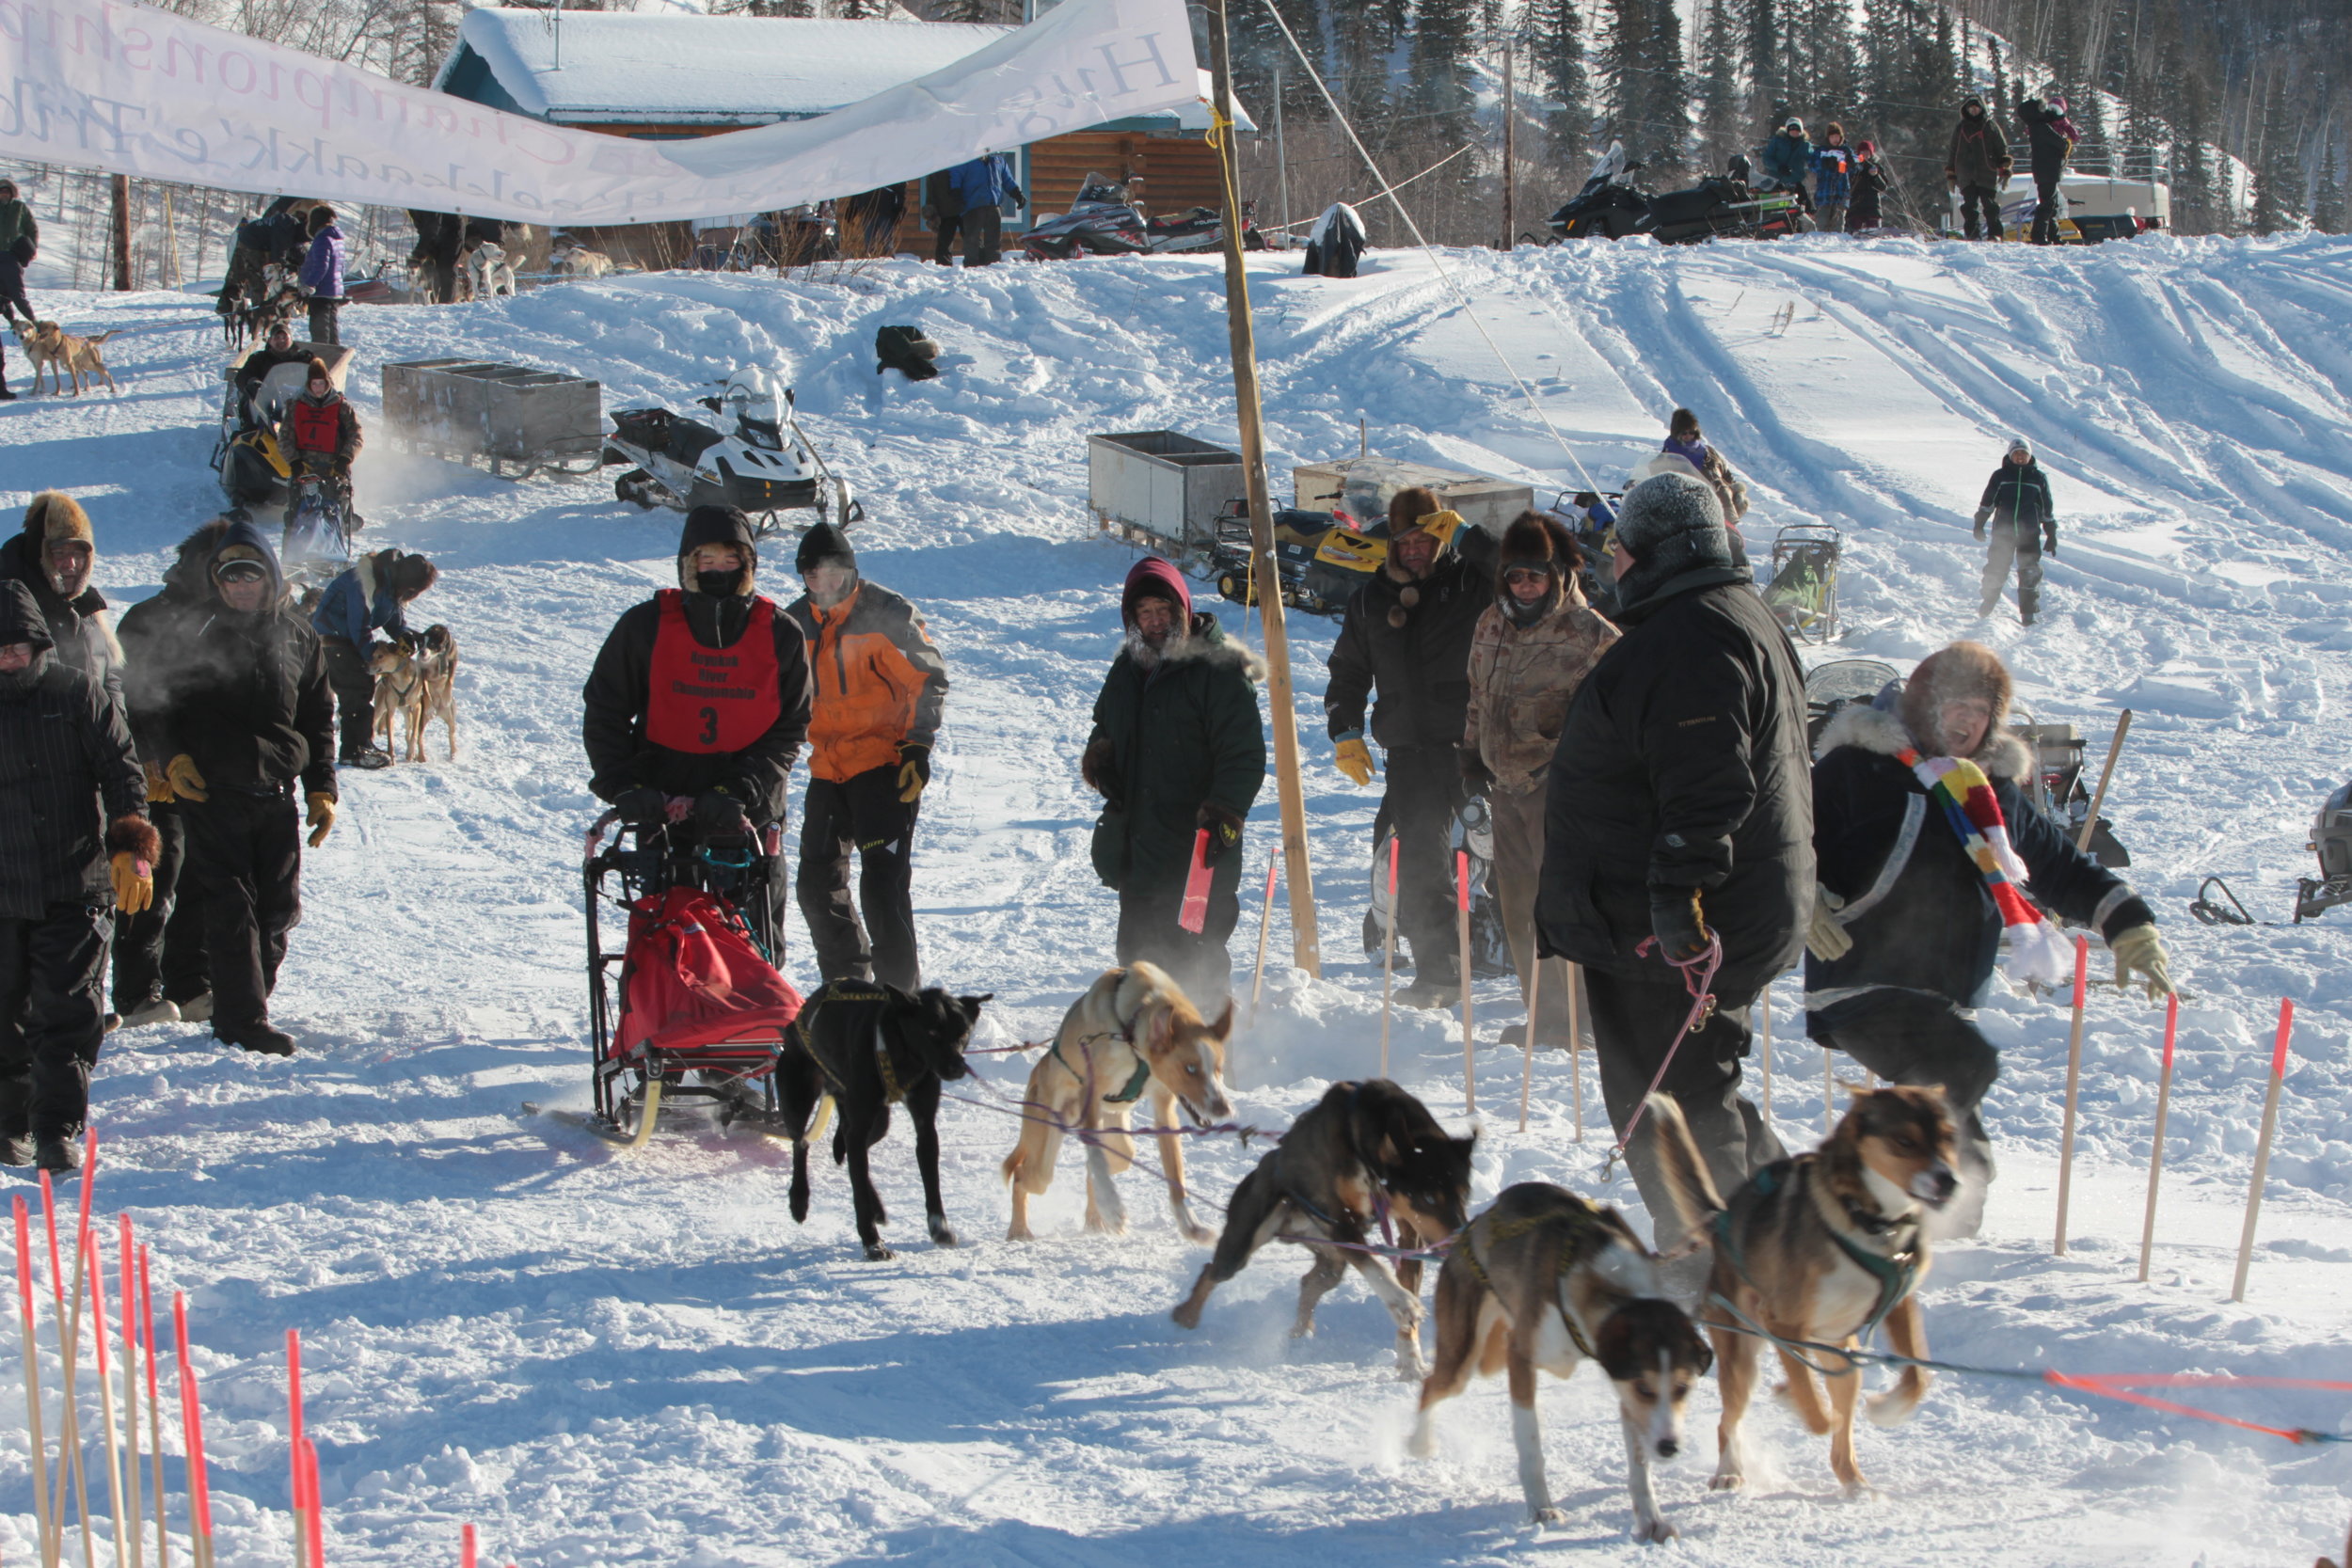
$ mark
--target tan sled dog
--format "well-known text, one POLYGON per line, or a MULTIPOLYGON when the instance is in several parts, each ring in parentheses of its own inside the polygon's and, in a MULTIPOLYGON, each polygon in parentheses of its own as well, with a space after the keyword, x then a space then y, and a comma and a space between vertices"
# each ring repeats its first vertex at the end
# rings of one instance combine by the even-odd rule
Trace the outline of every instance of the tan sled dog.
POLYGON ((101 355, 101 346, 117 333, 113 329, 87 339, 65 333, 56 321, 37 321, 31 332, 21 337, 22 344, 34 368, 34 391, 39 392, 42 371, 49 372, 53 384, 53 393, 62 395, 69 374, 76 396, 80 395, 86 386, 103 379, 109 391, 118 390, 101 355))
POLYGON ((454 636, 445 625, 437 624, 424 630, 419 648, 413 654, 400 642, 380 643, 371 655, 370 669, 375 679, 375 735, 386 752, 390 753, 395 715, 405 716, 405 734, 401 754, 420 764, 427 760, 423 737, 426 728, 437 716, 447 728, 450 760, 455 761, 457 751, 453 681, 458 657, 454 636))
MULTIPOLYGON (((1128 1122, 1135 1104, 1148 1095, 1153 1127, 1173 1128, 1177 1105, 1201 1126, 1232 1116, 1232 1104, 1222 1079, 1224 1047, 1232 1023, 1231 1003, 1214 1023, 1205 1023, 1176 983, 1154 964, 1140 962, 1105 971, 1068 1010, 1052 1046, 1029 1074, 1021 1140, 1001 1167, 1012 1189, 1009 1240, 1030 1240, 1027 1199, 1048 1189, 1065 1128, 1084 1133, 1088 1177, 1087 1229, 1123 1234, 1127 1218, 1111 1177, 1135 1161, 1128 1122)), ((1171 1211, 1182 1234, 1198 1244, 1213 1243, 1216 1233, 1193 1219, 1184 1192, 1182 1137, 1173 1131, 1157 1133, 1171 1211)))

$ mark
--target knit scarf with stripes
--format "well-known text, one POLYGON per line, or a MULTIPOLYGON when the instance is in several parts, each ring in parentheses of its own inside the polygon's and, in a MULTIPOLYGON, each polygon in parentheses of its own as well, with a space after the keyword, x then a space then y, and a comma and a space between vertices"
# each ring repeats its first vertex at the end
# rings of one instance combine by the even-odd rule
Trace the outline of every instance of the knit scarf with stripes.
POLYGON ((2049 987, 2058 986, 2073 974, 2073 955, 2070 946, 2025 895, 2028 873, 2010 842, 2002 811, 1986 773, 1966 758, 1925 757, 1908 747, 1897 754, 1912 769, 1959 837, 1991 895, 2010 944, 2006 970, 2011 980, 2049 987))

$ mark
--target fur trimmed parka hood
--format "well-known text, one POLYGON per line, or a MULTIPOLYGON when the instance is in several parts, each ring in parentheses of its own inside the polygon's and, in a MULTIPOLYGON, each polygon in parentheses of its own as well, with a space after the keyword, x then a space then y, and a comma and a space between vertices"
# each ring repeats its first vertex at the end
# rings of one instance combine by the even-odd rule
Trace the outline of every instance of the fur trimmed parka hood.
MULTIPOLYGON (((1842 710, 1825 729, 1814 754, 1820 760, 1838 749, 1851 747, 1891 757, 1909 748, 1932 755, 1929 748, 1916 740, 1904 721, 1894 713, 1858 705, 1842 710)), ((2022 739, 1996 723, 1971 759, 1990 777, 2023 783, 2029 779, 2035 761, 2022 739)))

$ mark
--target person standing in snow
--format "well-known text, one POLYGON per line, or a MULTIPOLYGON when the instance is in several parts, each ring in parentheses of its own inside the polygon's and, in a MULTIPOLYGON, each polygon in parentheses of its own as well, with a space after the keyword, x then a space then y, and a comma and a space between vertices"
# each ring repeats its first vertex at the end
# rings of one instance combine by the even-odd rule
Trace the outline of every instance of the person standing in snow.
POLYGON ((160 731, 167 785, 183 808, 189 845, 189 872, 202 902, 215 1037, 258 1054, 291 1055, 296 1041, 270 1021, 268 1003, 299 912, 304 816, 311 847, 322 845, 337 819, 338 792, 333 759, 333 702, 318 636, 295 609, 275 556, 261 530, 250 521, 232 521, 220 533, 206 567, 214 596, 196 616, 168 679, 160 731))
POLYGON ((922 216, 935 230, 934 261, 941 266, 949 266, 963 222, 963 200, 952 179, 953 169, 932 172, 924 182, 922 216))
POLYGON ((56 661, 88 675, 113 701, 121 701, 123 655, 107 615, 107 600, 91 585, 96 561, 93 527, 82 505, 60 490, 37 493, 26 507, 21 532, 0 545, 0 579, 22 582, 31 594, 50 631, 56 661))
POLYGON ((1661 445, 1661 451, 1682 457, 1715 491, 1726 526, 1734 529, 1749 509, 1748 489, 1718 450, 1706 442, 1697 416, 1689 408, 1677 408, 1671 414, 1669 434, 1661 445))
POLYGON ((1764 178, 1757 188, 1764 190, 1779 189, 1796 193, 1804 209, 1810 211, 1813 204, 1805 190, 1804 181, 1815 151, 1801 119, 1791 116, 1763 148, 1760 155, 1764 178))
MULTIPOLYGON (((1495 888, 1524 1002, 1536 973, 1534 911, 1545 841, 1545 786, 1571 699, 1593 665, 1620 634, 1587 604, 1577 580, 1583 555, 1565 526, 1530 510, 1508 528, 1499 548, 1493 596, 1476 624, 1469 665, 1470 695, 1460 761, 1467 787, 1486 795, 1492 825, 1495 888)), ((1542 1015, 1520 1026, 1518 1043, 1572 1044, 1567 1036, 1567 970, 1552 963, 1536 998, 1542 1015)))
POLYGON ((2058 219, 2059 214, 2058 185, 2076 143, 2075 128, 2068 116, 2066 100, 2052 91, 2046 103, 2041 99, 2025 99, 2016 110, 2027 132, 2031 172, 2037 188, 2037 203, 2029 234, 2030 243, 2041 245, 2058 244, 2058 219))
POLYGON ((1105 802, 1091 837, 1092 863, 1101 880, 1120 894, 1117 962, 1152 961, 1166 970, 1206 1016, 1231 992, 1227 942, 1238 921, 1244 824, 1265 775, 1265 736, 1255 688, 1263 667, 1250 652, 1227 639, 1216 615, 1193 612, 1187 581, 1172 562, 1147 555, 1129 571, 1121 594, 1122 643, 1094 704, 1092 728, 1081 760, 1082 778, 1105 802), (1179 922, 1196 845, 1203 830, 1211 878, 1203 929, 1190 933, 1179 922))
POLYGON ((38 220, 12 180, 0 178, 0 326, 15 319, 29 327, 36 320, 24 292, 24 271, 37 256, 40 234, 38 220))
POLYGON ((1999 198, 2014 166, 2005 135, 1978 95, 1965 98, 1950 141, 1945 172, 1947 184, 1958 193, 1965 239, 1999 241, 2005 237, 1999 198))
MULTIPOLYGON (((799 623, 755 591, 757 552, 749 517, 732 506, 703 505, 686 514, 676 558, 677 585, 625 611, 604 641, 583 689, 582 740, 592 769, 589 788, 633 826, 679 823, 700 838, 739 838, 781 828, 787 817, 789 772, 809 732, 813 694, 805 641, 799 623)), ((772 884, 746 913, 773 962, 783 958, 783 925, 775 883, 781 879, 780 857, 769 867, 772 884)))
POLYGON ((2040 468, 2029 440, 2020 436, 2012 439, 2004 461, 1988 483, 1974 518, 1974 538, 1980 542, 1991 540, 1981 583, 1980 618, 1997 610, 2013 565, 2017 580, 2018 602, 2023 624, 2032 626, 2038 614, 2042 553, 2057 554, 2058 531, 2048 480, 2040 468))
POLYGON ((1874 142, 1866 139, 1857 145, 1851 177, 1851 196, 1847 216, 1847 231, 1859 233, 1878 229, 1883 225, 1882 198, 1889 183, 1889 178, 1874 142))
POLYGON ((340 344, 338 317, 344 296, 344 270, 346 262, 343 235, 337 226, 334 210, 323 204, 312 209, 304 221, 309 242, 298 277, 298 285, 309 298, 310 341, 315 344, 340 344))
POLYGON ((815 693, 808 733, 811 764, 802 823, 796 893, 823 979, 877 980, 911 992, 922 986, 912 903, 912 842, 948 684, 944 661, 929 637, 923 618, 906 598, 861 578, 847 532, 824 521, 803 533, 795 561, 806 592, 787 610, 806 641, 815 693), (861 863, 855 899, 850 887, 852 854, 861 863))
POLYGON ((208 1022, 211 1007, 201 902, 187 868, 186 819, 165 771, 172 756, 166 729, 173 681, 186 647, 217 599, 208 567, 231 519, 215 516, 183 538, 156 594, 130 606, 122 614, 119 635, 124 653, 124 698, 130 731, 145 774, 149 817, 158 835, 161 851, 153 863, 152 897, 146 911, 118 916, 114 956, 114 1009, 125 1029, 161 1022, 208 1022))
POLYGON ((2117 986, 2139 974, 2152 1000, 2174 990, 2152 911, 2124 882, 2083 852, 2025 793, 2035 761, 2007 726, 2011 677, 1991 648, 1963 641, 1923 659, 1891 708, 1857 705, 1842 710, 1823 733, 1813 778, 1818 891, 1810 919, 1805 1001, 1810 1037, 1895 1084, 1941 1085, 1962 1134, 1962 1158, 1971 1188, 1950 1212, 1961 1235, 1975 1234, 1993 1166, 1979 1105, 1998 1075, 1999 1054, 1973 1022, 1973 1007, 1992 977, 2006 922, 2011 929, 2011 974, 2055 987, 2071 966, 2065 942, 2013 899, 2019 894, 2069 921, 2097 928, 2115 956, 2117 986), (1930 780, 1940 778, 1978 828, 2003 827, 2014 860, 1994 869, 1980 864, 1939 804, 1930 780))
POLYGON ((117 909, 135 914, 151 895, 151 867, 158 851, 155 832, 143 815, 145 791, 121 707, 82 672, 55 659, 47 620, 23 582, 0 582, 0 1163, 67 1172, 79 1164, 73 1139, 87 1120, 88 1075, 101 1048, 107 955, 117 909))
POLYGON ((1411 954, 1415 979, 1398 997, 1408 1006, 1443 1007, 1457 994, 1460 982, 1451 834, 1463 786, 1458 754, 1470 706, 1469 657, 1477 624, 1492 599, 1492 542, 1482 531, 1468 525, 1425 486, 1400 490, 1390 502, 1387 561, 1347 603, 1329 660, 1325 705, 1338 768, 1359 787, 1370 785, 1375 765, 1366 739, 1365 702, 1376 689, 1370 719, 1371 736, 1385 752, 1387 783, 1379 815, 1398 838, 1398 892, 1392 916, 1411 954))
POLYGON ((964 260, 966 268, 990 265, 1001 260, 1001 237, 1003 211, 1007 203, 1019 208, 1026 199, 1014 181, 1009 162, 1002 153, 989 153, 955 166, 948 173, 948 181, 961 198, 961 220, 966 245, 964 260))
MULTIPOLYGON (((1783 1156, 1781 1144, 1740 1091, 1751 1002, 1801 951, 1815 882, 1804 677, 1789 641, 1733 562, 1717 499, 1703 480, 1671 472, 1648 479, 1625 496, 1614 538, 1621 636, 1597 662, 1571 703, 1550 771, 1536 920, 1539 952, 1583 965, 1604 1099, 1620 1137, 1673 1051, 1661 1088, 1678 1101, 1721 1191, 1736 1191, 1752 1171, 1783 1156), (1718 951, 1714 1011, 1677 1047, 1700 969, 1718 951)), ((1628 1148, 1629 1166, 1653 1217, 1673 1213, 1647 1117, 1628 1148)), ((1669 1251, 1683 1239, 1660 1222, 1655 1244, 1669 1251)))
POLYGON ((405 620, 405 608, 437 581, 438 568, 425 557, 389 549, 364 556, 327 583, 311 616, 312 628, 321 636, 329 680, 336 696, 342 736, 337 766, 373 769, 389 767, 393 759, 374 743, 373 675, 371 666, 375 631, 383 630, 393 640, 413 648, 417 640, 405 620))
POLYGON ((1843 127, 1835 121, 1825 127, 1823 144, 1814 150, 1809 161, 1816 177, 1815 197, 1819 230, 1833 233, 1844 231, 1851 189, 1852 152, 1845 146, 1843 127))

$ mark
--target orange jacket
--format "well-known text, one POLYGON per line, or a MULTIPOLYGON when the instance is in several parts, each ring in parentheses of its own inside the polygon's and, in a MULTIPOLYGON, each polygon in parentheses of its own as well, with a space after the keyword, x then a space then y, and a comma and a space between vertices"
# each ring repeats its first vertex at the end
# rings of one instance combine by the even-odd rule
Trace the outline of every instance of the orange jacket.
POLYGON ((904 597, 862 580, 840 604, 818 610, 805 594, 787 609, 805 635, 816 699, 808 734, 814 775, 840 783, 867 770, 898 764, 900 744, 932 745, 939 726, 947 682, 944 662, 929 637, 922 618, 904 597))

